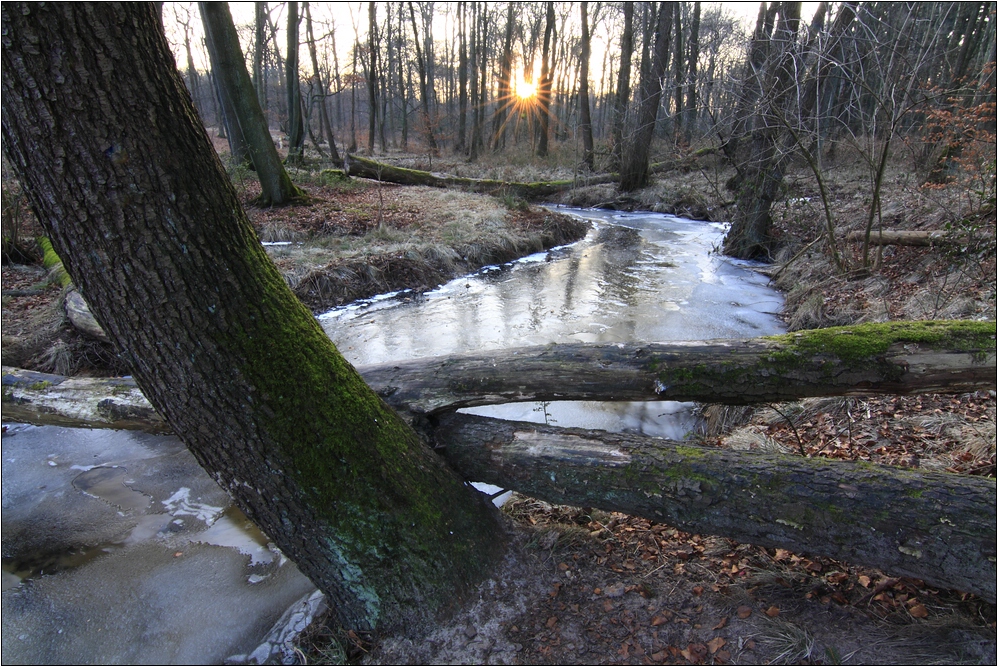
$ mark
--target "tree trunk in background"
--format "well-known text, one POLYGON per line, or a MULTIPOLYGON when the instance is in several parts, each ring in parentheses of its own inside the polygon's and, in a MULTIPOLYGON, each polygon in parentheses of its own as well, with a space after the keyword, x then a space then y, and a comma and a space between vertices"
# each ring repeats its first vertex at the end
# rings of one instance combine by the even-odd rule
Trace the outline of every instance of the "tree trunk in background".
POLYGON ((376 3, 372 1, 368 6, 369 31, 368 40, 368 52, 369 56, 368 79, 369 124, 368 143, 367 151, 368 155, 373 155, 377 125, 378 95, 378 65, 377 61, 378 49, 377 16, 376 3))
POLYGON ((258 101, 262 109, 266 109, 266 79, 264 75, 264 54, 266 42, 266 28, 267 2, 254 2, 255 20, 254 28, 255 42, 253 68, 253 84, 257 94, 258 101))
POLYGON ((630 97, 630 87, 631 65, 633 46, 633 3, 626 1, 623 5, 624 26, 621 38, 621 59, 618 73, 616 94, 614 98, 612 137, 612 169, 619 170, 622 163, 622 153, 624 142, 624 124, 630 97))
POLYGON ((430 110, 430 85, 428 81, 428 68, 427 61, 420 43, 420 31, 416 19, 413 3, 408 1, 408 5, 414 36, 414 43, 417 59, 417 66, 420 88, 422 118, 428 150, 435 155, 437 151, 437 145, 434 134, 434 130, 430 110))
POLYGON ((537 156, 542 157, 547 157, 550 131, 550 120, 552 96, 553 63, 551 61, 552 42, 554 38, 555 22, 554 2, 547 3, 542 53, 542 60, 540 82, 537 95, 538 99, 540 117, 539 121, 537 156))
POLYGON ((472 22, 469 48, 470 54, 470 63, 472 122, 471 136, 468 143, 468 160, 474 162, 480 153, 481 133, 481 117, 482 111, 479 102, 479 62, 480 41, 478 36, 481 10, 479 3, 475 2, 471 5, 472 17, 472 22))
POLYGON ((743 259, 765 258, 769 256, 770 245, 771 207, 779 192, 789 152, 781 143, 782 129, 778 115, 787 113, 787 101, 796 91, 797 40, 800 20, 800 2, 784 2, 779 5, 779 20, 769 44, 770 56, 767 60, 765 83, 766 96, 754 120, 751 148, 747 163, 741 168, 745 177, 740 185, 736 198, 736 211, 732 225, 724 241, 723 252, 727 255, 743 259))
POLYGON ((492 147, 492 152, 499 152, 505 148, 506 138, 506 132, 512 106, 512 98, 514 94, 512 87, 512 50, 514 23, 514 2, 507 2, 507 15, 504 44, 502 54, 499 84, 498 106, 494 113, 492 147))
POLYGON ((315 83, 319 91, 319 105, 320 123, 329 148, 331 161, 335 164, 341 164, 342 160, 337 150, 327 108, 328 87, 321 76, 317 56, 317 52, 309 3, 304 1, 303 6, 306 22, 306 33, 313 70, 315 83))
POLYGON ((648 181, 648 167, 652 140, 663 90, 663 80, 669 64, 670 42, 673 12, 672 3, 661 2, 658 9, 658 18, 654 32, 655 38, 654 57, 647 73, 642 72, 637 128, 633 133, 620 175, 620 189, 626 193, 645 186, 648 181))
POLYGON ((218 47, 212 35, 206 29, 205 40, 212 71, 211 76, 221 112, 220 128, 224 128, 224 134, 220 133, 220 137, 224 136, 228 141, 230 152, 230 160, 233 165, 253 164, 250 148, 238 119, 233 101, 228 90, 224 87, 217 71, 221 68, 218 47))
POLYGON ((688 79, 686 93, 686 103, 684 123, 685 134, 684 139, 688 145, 691 141, 693 132, 696 128, 699 115, 697 96, 698 63, 699 55, 699 34, 701 14, 701 2, 697 0, 694 4, 693 14, 690 26, 689 53, 688 62, 688 79))
POLYGON ((582 136, 583 146, 583 162, 589 171, 594 171, 594 148, 589 93, 589 70, 590 48, 590 37, 588 21, 587 2, 580 2, 581 44, 579 95, 580 115, 579 130, 582 136))
POLYGON ((732 185, 737 189, 745 178, 744 169, 746 139, 751 128, 751 122, 756 105, 763 95, 762 84, 764 68, 770 47, 770 41, 777 10, 781 4, 777 2, 770 3, 768 10, 765 2, 761 2, 755 28, 749 50, 735 108, 733 124, 730 136, 722 143, 722 149, 737 173, 732 185))
MULTIPOLYGON (((683 39, 682 18, 682 3, 677 1, 674 5, 674 31, 675 35, 673 63, 674 69, 674 84, 673 93, 675 109, 673 120, 673 140, 677 142, 682 131, 683 111, 683 101, 685 64, 684 60, 685 56, 683 39)), ((668 100, 665 105, 668 107, 668 100)))
POLYGON ((299 26, 300 22, 297 2, 288 2, 287 58, 285 62, 286 70, 288 117, 288 163, 293 164, 301 164, 303 160, 304 143, 305 139, 298 67, 299 57, 299 26))
POLYGON ((236 123, 239 127, 246 139, 250 155, 261 184, 262 192, 260 199, 261 203, 272 205, 282 205, 303 194, 292 182, 280 160, 248 74, 228 7, 225 3, 204 2, 199 6, 213 55, 213 69, 224 99, 228 98, 231 102, 236 123))
POLYGON ((466 150, 468 93, 468 56, 467 33, 467 14, 468 10, 466 2, 458 2, 459 60, 458 66, 459 70, 458 77, 459 81, 458 102, 458 121, 457 138, 454 148, 454 153, 463 154, 466 150))
MULTIPOLYGON (((486 575, 499 556, 502 531, 495 508, 454 474, 364 383, 293 294, 261 247, 195 113, 151 4, 3 4, 0 8, 5 43, 2 52, 3 147, 54 246, 106 332, 127 361, 140 388, 201 463, 255 523, 327 594, 331 611, 343 628, 420 631, 486 575), (72 52, 92 55, 67 69, 63 58, 72 52), (157 114, 119 113, 123 109, 157 110, 157 114)), ((216 20, 228 16, 226 5, 201 9, 216 20)), ((242 66, 251 100, 257 101, 242 66)))

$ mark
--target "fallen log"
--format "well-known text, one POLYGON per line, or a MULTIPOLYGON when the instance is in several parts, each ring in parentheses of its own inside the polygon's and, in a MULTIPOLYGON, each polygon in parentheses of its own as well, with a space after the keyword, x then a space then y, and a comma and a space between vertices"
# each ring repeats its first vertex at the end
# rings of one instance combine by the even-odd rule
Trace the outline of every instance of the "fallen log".
POLYGON ((536 182, 532 183, 470 178, 439 174, 420 170, 397 167, 349 153, 346 160, 349 167, 348 175, 404 185, 420 185, 434 187, 455 187, 481 193, 509 193, 527 199, 535 199, 559 193, 576 187, 615 182, 618 177, 614 174, 597 175, 586 178, 536 182))
POLYGON ((780 336, 687 343, 615 344, 562 344, 420 359, 359 369, 366 381, 395 408, 415 413, 432 413, 472 406, 525 401, 574 400, 630 401, 653 400, 693 401, 742 405, 786 401, 818 396, 931 393, 963 393, 996 387, 995 322, 951 321, 870 324, 797 332, 780 336))
MULTIPOLYGON (((869 324, 808 331, 771 337, 691 343, 552 345, 422 359, 358 368, 365 381, 395 409, 415 414, 432 414, 464 407, 526 401, 571 400, 631 401, 670 400, 743 405, 786 401, 819 396, 933 393, 963 393, 996 387, 995 322, 953 321, 869 324)), ((93 378, 72 379, 34 374, 22 381, 17 370, 4 368, 4 418, 51 424, 50 419, 79 419, 88 424, 130 429, 110 419, 137 420, 148 405, 140 395, 124 394, 120 380, 93 378), (87 400, 91 406, 76 405, 87 400)))
POLYGON ((2 368, 2 398, 3 420, 37 424, 92 428, 108 428, 138 430, 160 433, 171 431, 168 424, 154 409, 142 393, 132 378, 74 378, 7 367, 2 368))
MULTIPOLYGON (((870 245, 877 245, 931 246, 952 243, 958 243, 966 241, 966 236, 949 232, 945 230, 913 231, 903 230, 885 230, 870 233, 870 245)), ((864 231, 851 231, 845 237, 846 242, 864 242, 866 235, 864 231)))
POLYGON ((884 570, 893 575, 916 577, 932 585, 974 593, 994 603, 996 598, 996 487, 994 479, 910 470, 876 465, 708 448, 638 436, 511 422, 455 413, 441 416, 433 434, 448 462, 466 478, 490 483, 553 503, 589 507, 641 516, 692 532, 725 536, 742 542, 831 557, 884 570))
POLYGON ((75 289, 71 289, 66 295, 64 304, 67 318, 76 329, 98 340, 108 341, 107 335, 91 313, 89 307, 79 292, 75 289))

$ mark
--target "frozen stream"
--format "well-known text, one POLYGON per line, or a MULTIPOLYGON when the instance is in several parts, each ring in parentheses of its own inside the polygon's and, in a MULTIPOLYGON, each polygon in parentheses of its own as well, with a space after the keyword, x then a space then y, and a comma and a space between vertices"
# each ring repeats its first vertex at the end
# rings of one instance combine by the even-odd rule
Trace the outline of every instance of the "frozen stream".
MULTIPOLYGON (((604 342, 656 342, 748 337, 780 333, 783 325, 775 316, 782 306, 782 296, 768 286, 768 279, 750 269, 750 265, 711 253, 721 242, 726 226, 652 213, 626 213, 560 208, 564 211, 593 221, 594 228, 583 241, 498 267, 487 267, 473 276, 460 278, 424 295, 399 294, 337 308, 319 317, 324 328, 350 362, 360 365, 455 353, 553 343, 604 342)), ((632 432, 681 439, 694 425, 689 405, 672 402, 639 403, 556 402, 515 404, 467 410, 478 414, 570 426, 632 432)))
MULTIPOLYGON (((155 664, 243 662, 279 655, 284 637, 302 623, 316 602, 313 586, 237 510, 176 438, 139 433, 6 424, 2 441, 3 523, 2 663, 7 664, 155 664)), ((430 293, 389 295, 322 314, 321 323, 348 359, 357 365, 460 352, 562 342, 647 342, 757 336, 779 332, 780 296, 746 265, 710 254, 723 235, 724 227, 662 215, 570 211, 594 221, 594 230, 581 242, 455 280, 430 293)), ((614 404, 586 403, 517 404, 475 409, 480 414, 681 438, 693 424, 688 405, 662 402, 614 404)))

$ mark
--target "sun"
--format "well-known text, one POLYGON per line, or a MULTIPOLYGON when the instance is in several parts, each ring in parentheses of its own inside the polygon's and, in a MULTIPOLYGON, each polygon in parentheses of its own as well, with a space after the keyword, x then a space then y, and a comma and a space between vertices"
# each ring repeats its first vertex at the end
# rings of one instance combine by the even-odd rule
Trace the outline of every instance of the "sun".
POLYGON ((521 72, 516 78, 514 82, 514 92, 517 97, 522 100, 527 100, 535 97, 537 93, 536 84, 526 81, 521 72))

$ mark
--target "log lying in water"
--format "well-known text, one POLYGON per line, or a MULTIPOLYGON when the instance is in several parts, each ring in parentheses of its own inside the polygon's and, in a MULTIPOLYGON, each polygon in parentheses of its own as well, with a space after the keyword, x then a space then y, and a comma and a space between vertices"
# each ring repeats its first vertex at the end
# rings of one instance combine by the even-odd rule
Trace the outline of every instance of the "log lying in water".
POLYGON ((570 400, 630 401, 651 400, 697 401, 707 403, 748 404, 786 401, 818 396, 929 393, 960 393, 996 387, 995 322, 952 321, 870 324, 806 331, 774 337, 689 343, 613 344, 563 344, 414 360, 359 369, 367 382, 395 408, 416 413, 431 413, 471 406, 523 401, 570 400))
MULTIPOLYGON (((769 403, 819 396, 930 393, 962 393, 996 387, 995 322, 954 321, 871 324, 816 330, 763 338, 692 343, 648 344, 575 344, 542 346, 416 360, 358 368, 365 381, 396 409, 417 414, 437 413, 462 407, 524 401, 565 400, 631 401, 668 400, 737 404, 769 403)), ((63 420, 79 414, 81 423, 126 428, 119 421, 135 420, 149 406, 139 394, 125 394, 120 380, 33 375, 22 381, 15 369, 4 369, 4 418, 40 422, 59 414, 63 420), (79 401, 90 401, 90 407, 74 406, 79 401)))
POLYGON ((743 542, 832 557, 885 570, 891 574, 919 578, 933 585, 975 593, 994 603, 996 596, 996 487, 994 479, 908 470, 886 466, 708 448, 637 436, 504 421, 455 413, 441 416, 433 434, 449 463, 468 479, 483 481, 554 503, 597 508, 641 516, 693 532, 724 536, 743 542))

